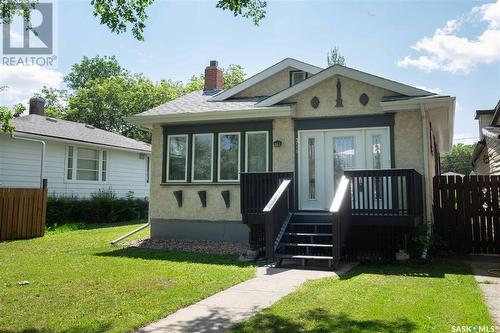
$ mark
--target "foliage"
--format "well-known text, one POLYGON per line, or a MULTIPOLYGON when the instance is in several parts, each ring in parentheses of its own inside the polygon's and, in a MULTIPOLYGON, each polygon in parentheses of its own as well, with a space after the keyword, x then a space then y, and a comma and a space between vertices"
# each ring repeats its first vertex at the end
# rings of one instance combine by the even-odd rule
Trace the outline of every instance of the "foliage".
MULTIPOLYGON (((111 333, 130 332, 162 318, 182 308, 254 276, 255 268, 227 256, 198 254, 129 247, 110 245, 111 241, 137 228, 147 221, 142 220, 128 223, 85 224, 76 227, 84 230, 68 231, 75 225, 65 225, 46 233, 44 237, 28 240, 0 242, 0 332, 73 332, 107 332, 111 333), (29 285, 19 286, 18 281, 29 281, 29 285)), ((126 241, 149 237, 149 227, 131 236, 126 241)))
MULTIPOLYGON (((223 80, 224 88, 228 89, 244 81, 245 74, 244 69, 241 65, 230 64, 227 68, 222 68, 223 74, 223 80)), ((202 90, 204 87, 204 75, 200 74, 199 76, 193 75, 185 86, 183 90, 184 93, 188 93, 193 91, 202 90)))
POLYGON ((218 0, 216 7, 224 10, 228 10, 232 12, 236 16, 240 15, 246 18, 251 18, 254 24, 258 26, 260 22, 265 16, 266 12, 265 9, 267 5, 266 1, 260 0, 218 0))
POLYGON ((68 96, 66 91, 60 89, 52 88, 44 86, 40 92, 34 95, 40 97, 42 97, 45 101, 45 115, 49 117, 63 119, 66 113, 67 101, 68 96))
POLYGON ((473 276, 469 265, 464 262, 435 262, 428 265, 409 264, 377 265, 359 265, 339 278, 326 278, 307 282, 296 291, 231 330, 232 333, 257 332, 405 332, 449 332, 451 327, 458 324, 491 326, 492 322, 478 286, 473 276))
POLYGON ((129 75, 128 71, 121 67, 115 56, 107 56, 101 57, 98 55, 90 59, 86 56, 84 56, 81 62, 73 65, 71 69, 71 72, 64 77, 64 81, 69 88, 75 90, 86 87, 87 83, 93 80, 100 79, 106 79, 129 75))
POLYGON ((142 218, 147 218, 148 214, 148 200, 135 198, 131 194, 124 198, 118 198, 113 191, 103 190, 99 190, 98 192, 92 193, 90 198, 85 198, 58 196, 49 196, 47 206, 47 213, 46 222, 48 226, 60 225, 72 222, 90 223, 103 222, 127 221, 142 218))
POLYGON ((442 250, 446 248, 446 244, 443 240, 439 235, 435 233, 431 233, 430 238, 428 235, 428 226, 424 224, 419 226, 414 237, 410 241, 408 245, 408 250, 411 258, 421 258, 424 249, 427 249, 427 258, 432 257, 436 255, 437 251, 442 250))
POLYGON ((15 128, 12 123, 13 113, 8 108, 4 106, 0 106, 0 132, 9 133, 11 133, 15 128))
POLYGON ((460 143, 453 145, 452 150, 447 154, 441 157, 441 173, 450 172, 454 172, 463 174, 468 175, 473 171, 473 168, 471 160, 474 149, 474 145, 468 145, 460 143))
POLYGON ((8 24, 12 23, 14 16, 18 15, 22 17, 28 24, 27 29, 32 31, 32 26, 30 20, 31 16, 31 12, 39 1, 37 0, 2 0, 0 4, 0 15, 1 19, 0 24, 8 24))
POLYGON ((341 55, 338 47, 336 45, 334 48, 330 49, 327 53, 327 62, 328 66, 332 66, 336 64, 338 64, 344 66, 346 65, 345 57, 341 55))

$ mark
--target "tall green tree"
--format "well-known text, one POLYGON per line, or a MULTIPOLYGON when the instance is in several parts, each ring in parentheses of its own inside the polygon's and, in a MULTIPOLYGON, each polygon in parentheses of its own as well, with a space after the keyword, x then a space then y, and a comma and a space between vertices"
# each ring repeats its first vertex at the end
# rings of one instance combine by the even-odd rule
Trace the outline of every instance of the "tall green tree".
POLYGON ((41 97, 45 100, 45 115, 54 118, 64 118, 67 108, 67 101, 68 95, 65 90, 58 89, 44 86, 40 92, 34 95, 41 97))
POLYGON ((65 83, 70 89, 75 90, 86 86, 89 81, 99 79, 104 79, 129 75, 129 72, 119 64, 115 56, 106 56, 102 57, 98 55, 91 58, 84 56, 80 62, 73 65, 69 74, 67 74, 64 78, 65 83))
POLYGON ((463 174, 467 175, 474 170, 471 162, 472 154, 474 150, 474 145, 468 145, 460 143, 454 145, 449 153, 441 157, 441 172, 454 172, 463 174))
POLYGON ((327 52, 327 65, 330 66, 337 64, 344 66, 345 66, 346 62, 346 61, 344 56, 340 54, 339 47, 335 46, 327 52))
MULTIPOLYGON (((9 133, 13 131, 15 129, 12 123, 12 120, 14 115, 13 113, 8 107, 4 106, 0 106, 0 132, 9 133)), ((0 86, 0 93, 8 88, 5 86, 0 86)))
MULTIPOLYGON (((93 10, 94 16, 100 19, 100 23, 105 25, 113 32, 118 34, 126 32, 129 27, 133 35, 137 40, 145 40, 143 35, 148 17, 146 11, 154 2, 154 0, 90 0, 93 10)), ((215 7, 231 12, 235 16, 240 16, 251 19, 256 26, 265 16, 267 3, 263 0, 218 0, 215 7)), ((37 0, 1 0, 0 5, 0 23, 11 23, 14 16, 19 15, 29 22, 31 18, 31 11, 39 1, 37 0)), ((27 29, 32 29, 30 24, 27 29)))

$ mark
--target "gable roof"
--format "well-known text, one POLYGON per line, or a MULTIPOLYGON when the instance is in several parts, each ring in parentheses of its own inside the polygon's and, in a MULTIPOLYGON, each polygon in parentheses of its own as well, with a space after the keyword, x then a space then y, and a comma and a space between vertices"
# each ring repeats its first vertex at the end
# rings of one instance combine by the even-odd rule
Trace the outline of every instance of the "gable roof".
POLYGON ((303 81, 284 90, 257 103, 256 106, 260 106, 263 107, 273 105, 299 93, 336 75, 340 75, 346 77, 388 90, 409 96, 424 96, 435 95, 434 93, 394 81, 377 76, 364 72, 340 65, 336 64, 323 70, 315 75, 310 77, 303 81))
POLYGON ((144 142, 135 140, 124 136, 100 129, 81 123, 51 118, 34 114, 28 115, 12 119, 16 133, 24 133, 74 141, 89 143, 106 146, 138 151, 151 152, 151 145, 144 142))
POLYGON ((323 70, 322 68, 291 58, 286 58, 281 61, 256 74, 237 85, 229 89, 223 91, 216 95, 211 98, 211 101, 222 101, 227 99, 252 86, 277 73, 289 67, 291 67, 313 74, 313 75, 323 70))

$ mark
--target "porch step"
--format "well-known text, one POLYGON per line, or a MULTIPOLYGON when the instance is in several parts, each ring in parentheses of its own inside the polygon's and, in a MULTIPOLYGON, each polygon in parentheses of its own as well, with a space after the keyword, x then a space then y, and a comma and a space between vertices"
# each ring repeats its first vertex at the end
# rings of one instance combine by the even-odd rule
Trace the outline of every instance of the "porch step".
POLYGON ((327 260, 333 260, 333 256, 323 256, 305 255, 301 255, 283 254, 276 254, 276 257, 280 259, 308 259, 327 260))
POLYGON ((295 222, 290 222, 290 225, 303 225, 312 226, 316 225, 327 226, 331 226, 332 224, 332 222, 315 222, 313 221, 309 222, 303 221, 297 222, 293 221, 295 222))
POLYGON ((290 236, 332 236, 332 233, 309 233, 291 232, 286 232, 285 235, 290 236))
POLYGON ((306 247, 333 247, 333 245, 331 244, 322 244, 304 243, 281 243, 281 245, 286 246, 306 247))

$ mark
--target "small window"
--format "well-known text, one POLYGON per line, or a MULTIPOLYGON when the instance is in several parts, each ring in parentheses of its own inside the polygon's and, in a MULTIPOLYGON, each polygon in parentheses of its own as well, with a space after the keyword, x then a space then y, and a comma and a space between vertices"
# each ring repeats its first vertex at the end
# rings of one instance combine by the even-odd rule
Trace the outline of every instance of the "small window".
POLYGON ((107 153, 106 151, 102 151, 102 164, 101 175, 102 181, 106 181, 107 177, 107 153))
POLYGON ((219 181, 239 181, 240 165, 240 133, 219 133, 219 155, 218 162, 219 160, 218 175, 219 181))
POLYGON ((264 172, 268 171, 268 131, 263 131, 261 132, 246 132, 246 172, 264 172))
POLYGON ((303 71, 292 71, 291 73, 290 86, 292 86, 299 83, 307 78, 307 73, 303 71))
POLYGON ((213 161, 213 134, 193 134, 193 148, 192 171, 192 180, 195 182, 207 181, 208 182, 212 181, 213 167, 212 169, 213 161))
POLYGON ((172 135, 168 137, 168 154, 167 159, 168 181, 174 181, 187 182, 187 149, 188 135, 172 135))
POLYGON ((67 168, 67 179, 69 180, 73 179, 73 160, 74 148, 71 146, 69 146, 68 149, 67 168))

